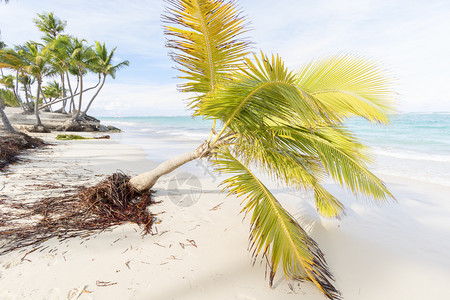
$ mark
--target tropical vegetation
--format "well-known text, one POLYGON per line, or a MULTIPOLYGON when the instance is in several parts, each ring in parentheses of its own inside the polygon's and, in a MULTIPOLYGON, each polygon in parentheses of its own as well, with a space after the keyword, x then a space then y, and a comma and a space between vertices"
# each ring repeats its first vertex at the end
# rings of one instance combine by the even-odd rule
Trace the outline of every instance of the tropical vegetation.
POLYGON ((259 176, 265 174, 283 186, 312 192, 318 213, 324 217, 342 217, 345 212, 344 205, 323 186, 325 179, 331 178, 358 196, 382 202, 394 198, 383 182, 368 170, 367 164, 370 160, 367 149, 345 126, 345 119, 357 115, 371 122, 383 124, 389 123, 388 114, 392 112, 394 93, 391 87, 392 77, 374 62, 359 56, 341 55, 315 59, 295 71, 287 67, 279 55, 251 54, 251 41, 246 37, 248 22, 233 0, 166 0, 167 9, 163 19, 168 46, 181 74, 182 83, 180 89, 191 94, 189 107, 195 116, 214 121, 210 137, 195 150, 162 163, 153 170, 131 178, 130 183, 137 191, 145 191, 153 187, 159 177, 194 159, 209 158, 217 171, 230 176, 222 184, 229 193, 242 198, 243 212, 251 218, 251 232, 250 241, 252 256, 266 259, 270 268, 269 281, 271 285, 280 267, 288 280, 306 280, 312 282, 330 299, 340 299, 340 294, 333 284, 333 277, 317 244, 293 215, 286 210, 259 176))
POLYGON ((81 39, 64 33, 67 22, 60 19, 51 12, 38 15, 33 21, 37 29, 43 33, 40 42, 28 41, 21 45, 17 45, 12 48, 2 47, 0 51, 0 68, 1 72, 0 83, 4 85, 3 93, 7 92, 10 100, 12 92, 16 101, 8 101, 5 105, 17 104, 22 107, 25 112, 30 113, 34 112, 37 126, 42 126, 38 112, 43 109, 72 114, 71 123, 76 123, 83 119, 103 87, 108 76, 115 78, 117 70, 129 65, 128 61, 115 62, 114 55, 116 48, 108 51, 105 44, 96 41, 94 45, 89 45, 85 39, 81 39), (88 73, 96 74, 98 78, 98 83, 90 87, 85 87, 84 79, 88 73), (86 92, 96 89, 90 98, 85 98, 86 92), (8 74, 4 74, 2 70, 7 70, 8 74))

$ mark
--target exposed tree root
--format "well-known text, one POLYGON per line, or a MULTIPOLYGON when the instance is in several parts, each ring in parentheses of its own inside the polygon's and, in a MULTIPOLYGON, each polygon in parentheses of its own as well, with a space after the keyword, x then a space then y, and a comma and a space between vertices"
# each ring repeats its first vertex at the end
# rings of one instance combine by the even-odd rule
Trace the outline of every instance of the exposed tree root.
POLYGON ((130 177, 122 173, 114 173, 95 186, 88 188, 75 188, 63 191, 60 195, 25 204, 10 203, 3 201, 2 206, 7 209, 0 210, 0 256, 11 251, 28 246, 37 246, 48 239, 56 237, 62 239, 86 235, 106 229, 112 226, 130 222, 136 223, 143 226, 145 234, 150 233, 153 221, 153 217, 146 207, 155 202, 151 200, 152 190, 141 194, 134 191, 128 183, 130 177), (30 221, 24 224, 24 220, 30 221))
POLYGON ((30 132, 37 133, 50 133, 51 131, 50 129, 44 126, 33 125, 33 126, 28 127, 26 130, 30 132))

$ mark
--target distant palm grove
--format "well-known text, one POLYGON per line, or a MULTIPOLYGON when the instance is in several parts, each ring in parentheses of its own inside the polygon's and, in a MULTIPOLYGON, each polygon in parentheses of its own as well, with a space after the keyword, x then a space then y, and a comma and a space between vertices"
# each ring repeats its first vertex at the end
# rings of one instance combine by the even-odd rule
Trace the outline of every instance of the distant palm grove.
POLYGON ((85 117, 93 102, 103 87, 108 76, 115 78, 117 70, 129 65, 129 61, 113 62, 113 58, 116 47, 109 52, 104 44, 96 41, 94 45, 89 45, 86 40, 64 33, 67 23, 51 13, 38 14, 33 21, 37 28, 43 35, 40 41, 28 41, 23 44, 8 47, 4 42, 0 41, 0 109, 4 106, 19 106, 27 113, 34 113, 36 117, 36 126, 42 126, 39 114, 40 110, 54 111, 72 114, 70 124, 76 124, 85 117), (86 87, 82 79, 90 72, 98 75, 98 82, 93 86, 86 87), (83 97, 86 91, 94 90, 89 98, 83 97))

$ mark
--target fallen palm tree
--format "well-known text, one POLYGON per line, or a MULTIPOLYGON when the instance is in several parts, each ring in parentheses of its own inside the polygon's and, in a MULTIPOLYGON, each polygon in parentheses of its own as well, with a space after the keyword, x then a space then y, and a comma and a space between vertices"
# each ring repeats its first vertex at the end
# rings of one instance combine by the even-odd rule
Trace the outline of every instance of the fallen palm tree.
POLYGON ((164 162, 152 170, 130 179, 130 184, 136 191, 143 192, 153 187, 160 177, 195 159, 209 158, 218 171, 231 176, 222 183, 229 193, 243 198, 243 211, 251 217, 250 247, 253 256, 266 259, 270 269, 269 282, 271 286, 278 270, 282 269, 287 280, 306 280, 311 282, 330 299, 341 299, 323 254, 318 245, 276 198, 269 189, 258 177, 256 171, 264 172, 284 187, 313 191, 317 212, 322 216, 331 218, 344 216, 344 205, 323 186, 324 179, 331 178, 357 195, 383 202, 394 198, 383 182, 368 170, 369 157, 365 154, 366 148, 345 126, 344 121, 351 116, 360 116, 373 123, 389 124, 388 114, 393 111, 392 105, 395 94, 391 89, 392 77, 372 61, 354 55, 338 55, 314 60, 304 65, 296 72, 289 69, 278 55, 249 55, 250 41, 243 35, 248 31, 245 19, 236 7, 234 0, 166 0, 167 8, 163 17, 168 46, 184 81, 180 88, 184 92, 191 92, 189 108, 193 110, 193 115, 213 121, 210 137, 196 149, 164 162))

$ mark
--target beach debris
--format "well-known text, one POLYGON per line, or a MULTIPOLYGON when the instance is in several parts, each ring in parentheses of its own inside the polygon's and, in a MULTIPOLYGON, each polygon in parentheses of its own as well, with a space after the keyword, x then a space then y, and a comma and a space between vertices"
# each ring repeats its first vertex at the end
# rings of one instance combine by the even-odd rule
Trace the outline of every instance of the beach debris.
POLYGON ((159 236, 161 236, 166 233, 170 231, 168 230, 164 230, 166 231, 161 231, 163 232, 159 233, 159 236))
POLYGON ((176 257, 174 255, 170 255, 172 256, 166 259, 180 260, 183 260, 176 257))
POLYGON ((0 225, 0 256, 14 250, 29 246, 37 246, 49 239, 56 238, 63 240, 74 237, 86 238, 92 234, 127 222, 131 222, 143 226, 143 234, 151 233, 153 221, 153 216, 148 210, 148 206, 155 203, 152 200, 152 191, 137 194, 128 184, 129 176, 119 172, 106 178, 98 184, 89 188, 84 188, 76 186, 62 190, 59 185, 49 185, 48 188, 58 188, 58 195, 41 199, 33 202, 25 202, 5 201, 1 206, 7 208, 1 213, 2 221, 0 225), (36 220, 25 223, 21 220, 36 220))
POLYGON ((101 287, 105 287, 113 285, 116 285, 117 283, 118 282, 103 281, 97 280, 96 283, 97 286, 101 287))
POLYGON ((25 150, 40 147, 46 144, 44 141, 38 138, 32 137, 24 133, 18 132, 13 133, 0 133, 0 171, 4 170, 6 166, 10 164, 18 161, 18 155, 25 150))
POLYGON ((69 134, 60 134, 56 136, 57 141, 58 140, 76 140, 95 139, 110 139, 110 137, 109 135, 105 135, 97 137, 84 137, 79 135, 69 134))
POLYGON ((190 244, 187 244, 180 242, 179 243, 182 248, 185 249, 186 246, 193 246, 197 248, 197 246, 194 240, 192 240, 186 239, 186 241, 190 244))
POLYGON ((153 191, 146 192, 141 194, 137 192, 130 186, 129 181, 130 177, 120 172, 116 172, 102 181, 98 184, 92 187, 85 189, 78 194, 83 203, 88 204, 90 210, 118 221, 125 222, 132 222, 140 225, 144 225, 145 233, 150 233, 151 227, 154 221, 154 217, 148 212, 147 207, 154 203, 151 196, 153 191))
POLYGON ((193 246, 197 248, 196 242, 193 240, 186 239, 186 241, 187 241, 193 246))
POLYGON ((210 209, 210 211, 214 211, 220 209, 221 205, 225 202, 223 202, 219 204, 210 209))
POLYGON ((73 300, 77 299, 84 293, 92 293, 92 291, 89 291, 85 289, 89 286, 85 285, 84 287, 80 287, 74 288, 69 291, 67 295, 67 299, 69 300, 73 300))

